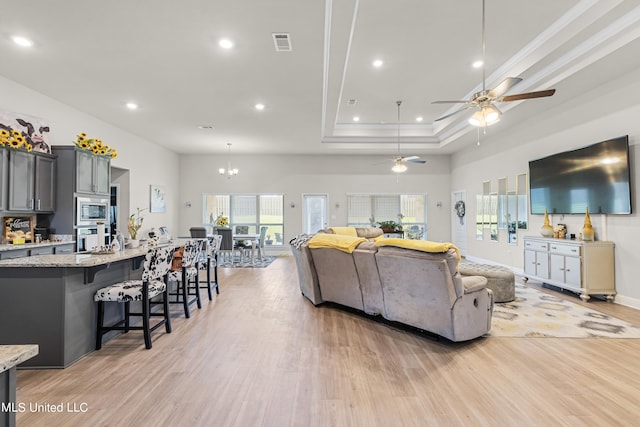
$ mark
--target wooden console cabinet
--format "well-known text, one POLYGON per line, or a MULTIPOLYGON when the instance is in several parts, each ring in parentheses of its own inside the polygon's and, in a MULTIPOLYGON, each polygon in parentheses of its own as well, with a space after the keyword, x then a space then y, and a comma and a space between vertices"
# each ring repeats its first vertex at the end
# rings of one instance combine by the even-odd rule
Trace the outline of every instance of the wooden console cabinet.
POLYGON ((591 242, 535 237, 524 237, 524 269, 525 277, 534 279, 578 293, 583 300, 588 301, 591 295, 605 295, 608 301, 612 301, 615 295, 614 242, 598 241, 591 242))

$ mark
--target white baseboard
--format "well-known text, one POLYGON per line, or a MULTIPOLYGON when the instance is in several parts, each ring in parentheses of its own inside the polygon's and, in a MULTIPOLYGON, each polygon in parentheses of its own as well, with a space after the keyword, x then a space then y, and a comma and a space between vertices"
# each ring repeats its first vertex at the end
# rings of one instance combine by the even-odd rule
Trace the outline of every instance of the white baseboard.
MULTIPOLYGON (((518 269, 511 266, 480 258, 476 257, 467 256, 466 258, 470 261, 480 263, 505 267, 511 269, 515 275, 520 276, 524 276, 524 272, 522 269, 518 269)), ((614 303, 629 307, 636 309, 640 309, 640 300, 638 299, 621 295, 615 295, 614 303)))

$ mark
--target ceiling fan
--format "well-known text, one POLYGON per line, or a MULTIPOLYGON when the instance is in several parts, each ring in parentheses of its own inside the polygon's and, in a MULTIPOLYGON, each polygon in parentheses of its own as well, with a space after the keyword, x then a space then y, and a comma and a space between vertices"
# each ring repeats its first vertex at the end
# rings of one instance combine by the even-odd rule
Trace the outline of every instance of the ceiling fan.
POLYGON ((397 142, 398 146, 398 154, 391 159, 394 163, 391 170, 396 173, 403 173, 408 169, 406 164, 407 162, 423 164, 427 163, 425 160, 421 160, 418 156, 402 156, 400 152, 400 107, 403 101, 400 100, 396 101, 398 112, 397 114, 398 118, 398 130, 397 128, 398 136, 397 142))
POLYGON ((555 93, 555 89, 550 89, 546 90, 522 93, 504 96, 507 91, 523 79, 516 77, 507 77, 492 90, 486 90, 486 59, 485 36, 485 0, 482 0, 482 91, 476 93, 468 100, 454 100, 434 101, 433 104, 456 103, 466 104, 466 106, 453 112, 435 119, 435 121, 439 121, 471 108, 476 108, 477 110, 469 120, 469 123, 478 127, 485 127, 495 123, 500 120, 501 112, 494 103, 499 102, 509 102, 551 96, 555 93))

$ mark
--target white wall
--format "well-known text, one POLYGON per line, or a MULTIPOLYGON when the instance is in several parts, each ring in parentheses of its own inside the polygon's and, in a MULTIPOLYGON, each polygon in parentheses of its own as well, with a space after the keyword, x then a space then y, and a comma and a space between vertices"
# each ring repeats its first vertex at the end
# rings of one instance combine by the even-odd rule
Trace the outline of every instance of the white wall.
POLYGON ((320 156, 264 155, 222 156, 182 155, 180 159, 180 227, 181 233, 188 233, 189 227, 202 224, 203 193, 241 194, 246 193, 276 193, 285 195, 285 242, 302 231, 302 213, 301 202, 303 193, 317 193, 328 194, 330 226, 345 226, 347 219, 347 193, 427 193, 428 238, 435 241, 450 241, 450 215, 449 156, 422 156, 429 162, 425 165, 410 164, 408 172, 398 176, 389 171, 392 165, 388 157, 370 156, 320 156), (225 167, 229 157, 233 167, 241 170, 238 176, 228 179, 218 174, 218 167, 225 167), (442 202, 442 208, 436 207, 437 202, 442 202), (290 208, 291 202, 295 202, 296 208, 290 208), (186 206, 187 201, 191 203, 191 208, 186 206))
MULTIPOLYGON (((638 223, 638 215, 640 195, 640 179, 636 169, 640 166, 640 105, 636 101, 640 88, 636 73, 625 76, 609 85, 585 94, 579 99, 568 100, 566 104, 555 110, 547 112, 540 120, 525 123, 512 129, 505 136, 491 137, 491 127, 480 147, 473 147, 452 156, 452 188, 467 190, 467 200, 472 201, 474 195, 480 192, 482 181, 491 180, 493 188, 497 188, 497 180, 506 175, 512 188, 516 173, 528 172, 528 161, 559 152, 581 147, 622 135, 629 135, 630 147, 633 215, 590 215, 599 240, 609 240, 615 243, 615 265, 617 301, 623 304, 640 308, 640 287, 638 283, 636 266, 640 265, 640 227, 638 223), (567 112, 569 105, 574 108, 571 114, 567 112)), ((528 235, 539 236, 544 215, 529 215, 529 230, 520 230, 518 246, 507 245, 506 230, 500 230, 499 242, 491 242, 485 232, 485 240, 476 241, 474 225, 471 220, 467 226, 468 253, 476 257, 523 269, 522 237, 528 235)), ((551 215, 551 224, 566 223, 570 233, 579 234, 584 220, 584 215, 551 215)), ((475 214, 475 203, 467 203, 471 219, 475 214)), ((506 122, 514 117, 507 112, 502 122, 506 122)))
POLYGON ((0 110, 21 113, 42 118, 48 122, 51 129, 50 136, 50 145, 71 145, 77 134, 84 131, 91 137, 97 137, 118 150, 119 156, 111 162, 113 166, 129 170, 130 188, 129 206, 133 209, 137 207, 149 208, 150 184, 166 186, 168 195, 167 212, 150 214, 146 211, 143 233, 152 227, 167 225, 174 230, 178 227, 178 212, 176 199, 178 194, 178 155, 164 148, 73 108, 0 76, 0 110))

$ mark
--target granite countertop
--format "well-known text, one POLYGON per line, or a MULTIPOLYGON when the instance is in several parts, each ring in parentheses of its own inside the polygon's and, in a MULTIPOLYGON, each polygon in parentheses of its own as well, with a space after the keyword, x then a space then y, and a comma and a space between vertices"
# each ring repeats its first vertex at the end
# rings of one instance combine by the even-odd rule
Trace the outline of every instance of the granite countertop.
MULTIPOLYGON (((85 267, 93 267, 106 264, 113 262, 144 256, 149 249, 145 246, 141 246, 134 249, 127 248, 123 251, 117 251, 113 253, 103 254, 95 254, 88 252, 78 252, 71 254, 50 254, 30 256, 4 260, 0 260, 0 268, 5 267, 85 267)), ((177 239, 169 244, 176 246, 183 245, 186 239, 177 239)), ((166 246, 162 244, 159 246, 166 246)))
POLYGON ((39 346, 35 344, 30 344, 28 345, 0 345, 0 373, 6 371, 39 354, 39 346))
POLYGON ((68 254, 50 254, 25 257, 4 260, 0 260, 0 268, 5 267, 92 267, 109 263, 133 258, 145 255, 148 250, 145 246, 133 249, 127 249, 108 254, 93 254, 88 252, 68 254))
POLYGON ((54 242, 33 243, 17 244, 19 245, 9 244, 0 244, 0 251, 6 251, 15 250, 28 249, 40 247, 53 246, 58 246, 68 244, 74 244, 76 241, 52 241, 54 242))

